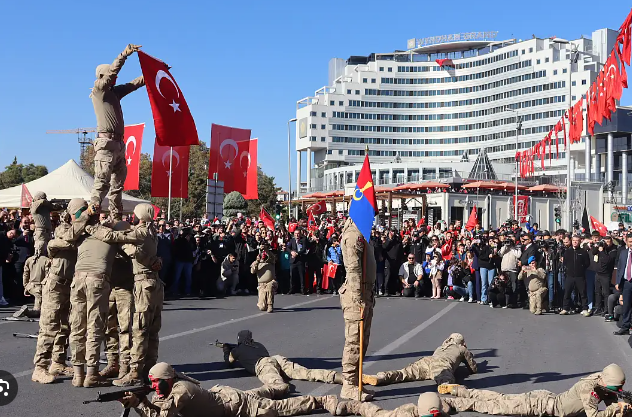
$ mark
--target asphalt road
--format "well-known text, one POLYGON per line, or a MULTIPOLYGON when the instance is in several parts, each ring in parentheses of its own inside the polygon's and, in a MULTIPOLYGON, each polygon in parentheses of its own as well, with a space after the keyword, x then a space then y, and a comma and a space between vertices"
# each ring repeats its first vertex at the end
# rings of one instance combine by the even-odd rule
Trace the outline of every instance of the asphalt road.
MULTIPOLYGON (((377 302, 365 370, 369 373, 401 368, 423 356, 428 355, 452 332, 461 332, 479 364, 479 374, 468 376, 463 364, 457 375, 458 379, 470 387, 496 390, 507 393, 515 393, 536 389, 546 389, 555 392, 566 390, 581 377, 615 362, 622 366, 627 375, 632 375, 632 351, 626 339, 612 335, 615 326, 596 317, 545 315, 537 317, 524 310, 507 310, 451 301, 420 299, 379 298, 377 302)), ((235 343, 238 330, 251 329, 256 340, 263 342, 272 354, 282 354, 307 367, 339 369, 343 344, 343 322, 338 296, 277 296, 275 314, 260 313, 256 307, 256 296, 215 300, 186 299, 171 301, 164 308, 159 359, 169 362, 177 369, 201 381, 205 388, 220 384, 243 389, 255 388, 261 383, 242 369, 226 369, 221 349, 208 345, 217 339, 235 343)), ((10 372, 17 377, 20 392, 13 402, 0 408, 0 416, 26 416, 47 415, 100 417, 120 415, 120 404, 99 404, 83 405, 82 401, 96 396, 96 389, 74 388, 68 379, 51 385, 41 385, 30 380, 35 339, 14 339, 13 332, 37 333, 38 323, 0 321, 0 369, 10 372)), ((430 380, 376 388, 376 400, 383 408, 394 408, 405 403, 416 402, 419 394, 437 388, 430 380)), ((295 395, 339 393, 340 386, 298 381, 294 381, 295 395)), ((0 316, 9 315, 14 309, 0 308, 0 316)))

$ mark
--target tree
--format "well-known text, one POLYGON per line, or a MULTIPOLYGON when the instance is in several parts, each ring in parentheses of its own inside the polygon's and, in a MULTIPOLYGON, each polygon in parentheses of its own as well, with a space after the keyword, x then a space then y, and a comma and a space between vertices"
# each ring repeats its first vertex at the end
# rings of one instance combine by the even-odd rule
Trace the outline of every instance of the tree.
POLYGON ((6 166, 5 171, 0 172, 0 189, 8 188, 28 182, 32 181, 48 174, 48 171, 46 167, 42 165, 37 165, 31 164, 25 165, 18 163, 16 156, 10 165, 6 166))
POLYGON ((93 146, 91 145, 86 147, 84 152, 81 153, 80 158, 80 165, 83 170, 87 172, 90 176, 94 177, 94 158, 96 153, 93 146))
POLYGON ((277 192, 281 189, 275 185, 274 177, 266 175, 262 170, 259 166, 257 171, 258 175, 258 200, 248 200, 248 212, 250 216, 258 216, 263 205, 267 212, 273 214, 275 211, 275 207, 277 203, 277 192))
POLYGON ((248 203, 240 193, 236 191, 233 191, 225 196, 224 201, 224 206, 223 208, 224 212, 224 216, 231 217, 235 217, 239 213, 245 214, 248 209, 248 203))

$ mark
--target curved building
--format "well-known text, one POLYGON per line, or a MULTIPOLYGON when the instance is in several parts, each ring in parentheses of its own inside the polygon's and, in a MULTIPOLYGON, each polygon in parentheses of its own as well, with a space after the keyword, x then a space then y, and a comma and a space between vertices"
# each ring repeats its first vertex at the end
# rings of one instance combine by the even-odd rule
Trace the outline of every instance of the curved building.
MULTIPOLYGON (((557 38, 495 41, 496 32, 473 32, 409 40, 407 50, 330 60, 329 85, 297 102, 296 146, 299 158, 297 186, 303 192, 340 189, 355 181, 367 145, 377 184, 388 184, 456 176, 466 177, 480 149, 485 149, 500 179, 510 179, 515 171, 515 151, 527 149, 542 139, 572 103, 585 93, 597 73, 599 62, 605 62, 618 32, 606 29, 594 31, 591 39, 583 37, 572 42, 557 38), (307 152, 307 188, 301 174, 301 152, 307 152), (521 128, 517 136, 517 115, 522 120, 521 128)), ((566 175, 566 154, 562 145, 560 158, 544 171, 548 175, 566 175)), ((583 144, 576 149, 583 156, 583 144)))

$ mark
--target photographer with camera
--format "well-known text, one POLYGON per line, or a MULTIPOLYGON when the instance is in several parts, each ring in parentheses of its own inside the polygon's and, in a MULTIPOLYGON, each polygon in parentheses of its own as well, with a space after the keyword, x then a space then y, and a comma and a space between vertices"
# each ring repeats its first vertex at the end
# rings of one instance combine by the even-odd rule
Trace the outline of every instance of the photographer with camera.
POLYGON ((607 315, 607 301, 610 294, 610 283, 615 264, 617 249, 612 240, 612 237, 608 235, 602 240, 591 246, 590 252, 591 258, 591 262, 594 262, 596 275, 595 280, 595 302, 593 307, 595 308, 594 315, 607 315))
MULTIPOLYGON (((501 265, 501 272, 509 278, 509 284, 511 288, 511 294, 514 294, 518 286, 518 265, 522 252, 520 248, 516 246, 515 239, 515 235, 511 234, 512 235, 505 235, 505 239, 503 241, 503 245, 499 253, 502 258, 501 265)), ((509 309, 514 305, 515 300, 511 300, 506 304, 509 309)))
POLYGON ((478 260, 478 266, 480 270, 481 288, 481 297, 479 303, 483 305, 488 305, 488 288, 491 284, 495 276, 494 259, 495 253, 495 249, 490 246, 485 235, 479 235, 479 237, 473 241, 472 250, 478 260))
POLYGON ((382 239, 382 246, 384 251, 385 263, 385 282, 384 295, 401 295, 399 277, 399 269, 402 263, 403 263, 404 255, 403 245, 396 228, 392 227, 388 233, 388 238, 384 237, 382 239))

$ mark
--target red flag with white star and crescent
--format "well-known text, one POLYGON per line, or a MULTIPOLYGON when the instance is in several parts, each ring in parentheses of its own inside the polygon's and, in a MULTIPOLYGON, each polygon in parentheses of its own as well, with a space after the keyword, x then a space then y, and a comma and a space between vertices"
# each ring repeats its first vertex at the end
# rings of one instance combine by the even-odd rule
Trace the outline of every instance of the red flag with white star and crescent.
POLYGON ((125 155, 125 161, 127 169, 127 173, 124 185, 124 190, 139 190, 139 175, 140 159, 142 143, 142 137, 145 125, 144 123, 140 124, 125 126, 124 133, 125 155))
POLYGON ((308 207, 306 210, 307 213, 311 212, 313 215, 317 216, 321 214, 326 212, 327 210, 326 200, 322 200, 308 207))
POLYGON ((245 200, 254 200, 258 199, 258 166, 257 161, 258 139, 255 138, 248 141, 248 142, 239 142, 239 151, 240 149, 238 164, 239 172, 242 176, 245 183, 245 187, 246 191, 243 195, 245 200))
POLYGON ((141 51, 137 51, 153 115, 157 143, 162 146, 174 146, 199 145, 199 140, 194 120, 183 94, 177 83, 169 71, 167 64, 141 51))
POLYGON ((236 128, 214 124, 212 124, 211 133, 211 139, 209 157, 209 165, 208 178, 213 180, 217 173, 217 180, 224 182, 224 192, 228 193, 236 190, 244 195, 248 193, 247 186, 248 168, 254 167, 256 174, 256 162, 249 153, 251 130, 236 128), (246 170, 246 176, 243 175, 246 170))
POLYGON ((173 147, 171 153, 171 147, 167 146, 161 146, 156 142, 154 148, 151 183, 151 197, 169 197, 170 156, 172 153, 171 168, 171 197, 176 198, 188 198, 189 146, 185 146, 173 147))

